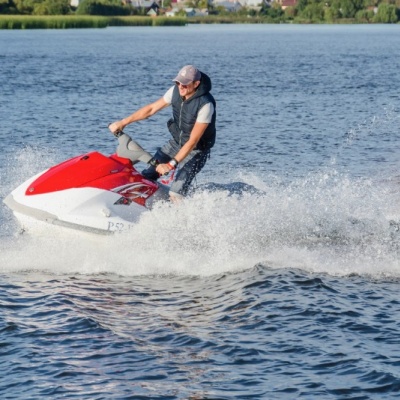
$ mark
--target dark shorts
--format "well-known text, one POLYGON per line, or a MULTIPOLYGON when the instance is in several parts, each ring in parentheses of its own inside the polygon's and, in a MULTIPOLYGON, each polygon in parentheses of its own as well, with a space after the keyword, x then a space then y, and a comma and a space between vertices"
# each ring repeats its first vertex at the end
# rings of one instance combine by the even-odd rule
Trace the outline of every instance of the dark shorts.
MULTIPOLYGON (((188 192, 190 185, 197 173, 199 173, 206 163, 210 155, 210 150, 193 150, 178 166, 173 179, 170 189, 173 192, 185 196, 188 192)), ((154 156, 160 163, 166 163, 172 159, 178 152, 180 150, 180 146, 172 139, 159 149, 158 149, 154 156)), ((150 167, 142 171, 144 177, 151 180, 157 180, 159 176, 154 167, 150 165, 150 167)))

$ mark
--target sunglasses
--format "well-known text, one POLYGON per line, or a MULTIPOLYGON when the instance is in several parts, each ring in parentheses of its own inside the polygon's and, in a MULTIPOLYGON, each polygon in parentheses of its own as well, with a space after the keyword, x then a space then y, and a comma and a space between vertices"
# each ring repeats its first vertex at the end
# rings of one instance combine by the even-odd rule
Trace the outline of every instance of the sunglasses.
POLYGON ((177 81, 174 83, 178 86, 181 86, 183 89, 187 89, 188 88, 190 84, 188 85, 184 85, 177 81))

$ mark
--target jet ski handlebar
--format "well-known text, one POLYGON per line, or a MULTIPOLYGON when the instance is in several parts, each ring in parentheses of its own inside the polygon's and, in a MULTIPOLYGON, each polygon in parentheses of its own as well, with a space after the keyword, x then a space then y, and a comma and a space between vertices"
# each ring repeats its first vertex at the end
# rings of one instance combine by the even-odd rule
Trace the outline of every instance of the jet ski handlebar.
MULTIPOLYGON (((148 164, 154 167, 156 167, 161 163, 156 159, 149 153, 145 150, 135 141, 127 134, 121 130, 114 133, 114 135, 118 140, 118 145, 116 151, 117 155, 121 157, 129 159, 134 164, 140 161, 148 164)), ((168 171, 163 175, 168 175, 169 173, 168 171)))
POLYGON ((128 135, 121 131, 117 134, 113 134, 118 138, 118 144, 116 152, 118 156, 129 159, 134 164, 140 161, 146 163, 156 166, 158 165, 157 161, 153 159, 152 155, 145 150, 136 142, 128 135))

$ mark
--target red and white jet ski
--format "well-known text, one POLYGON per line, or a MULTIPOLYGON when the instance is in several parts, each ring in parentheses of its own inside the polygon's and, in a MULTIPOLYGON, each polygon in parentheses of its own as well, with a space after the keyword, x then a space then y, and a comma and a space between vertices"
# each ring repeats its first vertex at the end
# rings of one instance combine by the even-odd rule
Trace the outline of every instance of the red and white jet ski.
POLYGON ((38 174, 23 183, 8 195, 4 200, 5 204, 12 210, 24 229, 29 230, 30 225, 42 221, 52 224, 99 234, 107 234, 128 229, 137 222, 141 214, 152 207, 155 201, 169 199, 168 187, 146 179, 134 168, 134 164, 140 161, 147 163, 152 163, 152 156, 126 134, 122 134, 118 139, 119 143, 116 154, 106 156, 98 152, 92 152, 69 159, 38 174))

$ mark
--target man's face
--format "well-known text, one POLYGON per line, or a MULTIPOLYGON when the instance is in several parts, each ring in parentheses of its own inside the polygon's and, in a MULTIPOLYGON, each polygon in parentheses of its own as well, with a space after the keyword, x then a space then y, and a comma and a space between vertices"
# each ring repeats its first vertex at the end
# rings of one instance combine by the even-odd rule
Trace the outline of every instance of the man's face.
POLYGON ((192 96, 195 92, 200 83, 200 81, 195 81, 185 85, 184 85, 178 82, 176 82, 176 84, 178 87, 180 96, 185 98, 186 99, 192 96))

